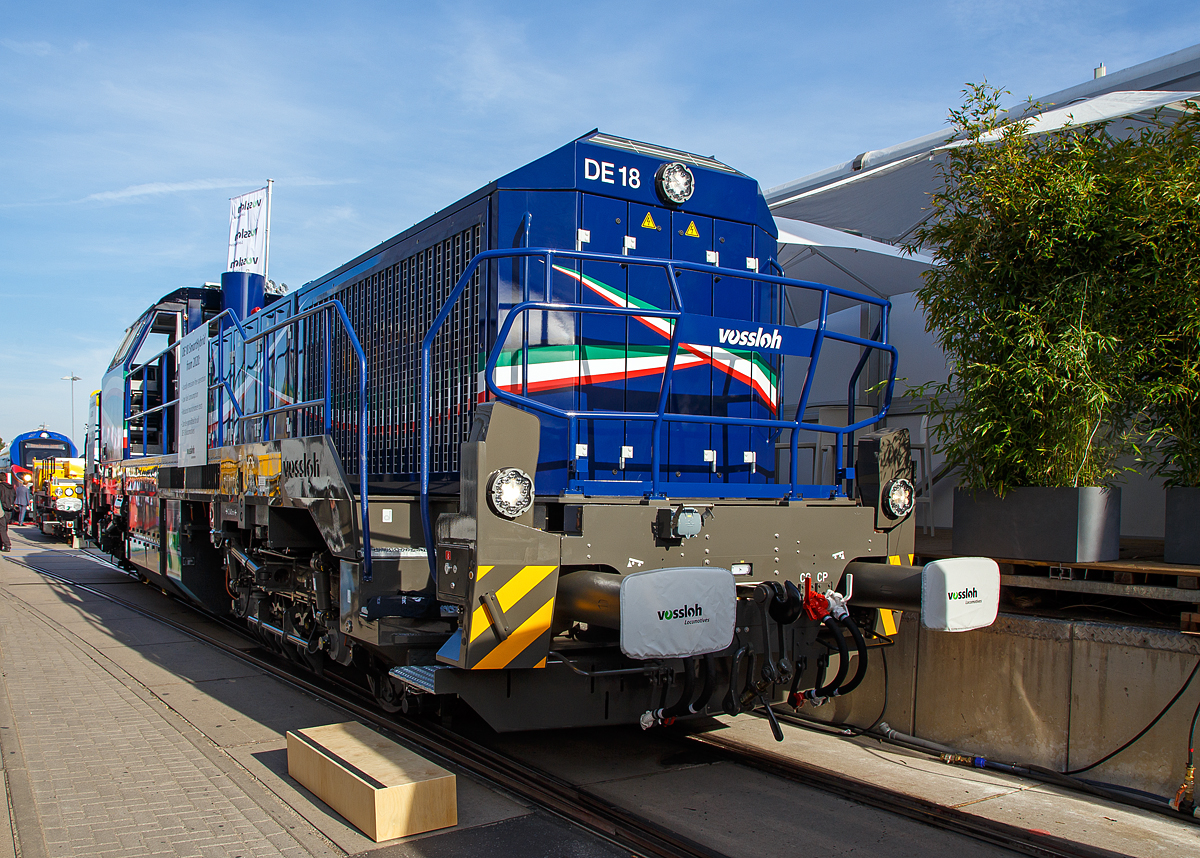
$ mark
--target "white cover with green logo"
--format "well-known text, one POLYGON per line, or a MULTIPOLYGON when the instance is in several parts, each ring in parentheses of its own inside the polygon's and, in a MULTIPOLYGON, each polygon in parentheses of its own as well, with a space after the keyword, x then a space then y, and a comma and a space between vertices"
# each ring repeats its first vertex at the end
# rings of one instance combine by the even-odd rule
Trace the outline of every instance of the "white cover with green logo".
POLYGON ((978 557, 960 557, 940 560, 927 564, 922 571, 922 623, 926 628, 945 631, 963 631, 990 626, 997 617, 1000 583, 999 567, 993 559, 978 557))
POLYGON ((620 593, 620 646, 624 654, 634 659, 677 658, 721 651, 729 647, 733 639, 736 615, 736 589, 733 576, 729 570, 710 567, 692 567, 639 571, 622 578, 620 593))

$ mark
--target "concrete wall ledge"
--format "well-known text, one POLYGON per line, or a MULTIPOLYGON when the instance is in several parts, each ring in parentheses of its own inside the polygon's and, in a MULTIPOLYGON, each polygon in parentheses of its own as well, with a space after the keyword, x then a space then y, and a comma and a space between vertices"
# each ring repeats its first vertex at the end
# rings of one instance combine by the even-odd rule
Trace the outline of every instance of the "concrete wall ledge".
MULTIPOLYGON (((1200 636, 1162 629, 1097 622, 1002 614, 991 628, 963 633, 930 632, 912 612, 904 614, 896 644, 887 651, 888 694, 884 716, 893 727, 1000 761, 1043 765, 1063 772, 1089 765, 1129 740, 1154 718, 1185 682, 1200 657, 1200 636)), ((1164 797, 1173 794, 1185 769, 1189 722, 1200 698, 1199 675, 1159 723, 1130 748, 1084 775, 1091 779, 1141 789, 1164 797)), ((873 649, 867 679, 858 691, 817 711, 822 719, 865 725, 873 722, 884 703, 883 658, 873 649)))

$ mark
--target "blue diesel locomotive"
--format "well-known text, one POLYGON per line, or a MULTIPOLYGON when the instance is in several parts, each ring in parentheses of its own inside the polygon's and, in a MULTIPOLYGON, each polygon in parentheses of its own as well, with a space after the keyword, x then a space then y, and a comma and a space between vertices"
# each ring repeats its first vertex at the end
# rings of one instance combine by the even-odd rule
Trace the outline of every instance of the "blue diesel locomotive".
POLYGON ((593 132, 495 181, 289 295, 263 295, 261 277, 226 273, 221 288, 180 289, 157 302, 133 325, 105 377, 99 406, 100 444, 88 514, 101 545, 162 587, 247 623, 266 642, 321 669, 339 665, 365 680, 383 707, 404 709, 463 700, 498 730, 634 722, 650 725, 703 713, 739 711, 782 699, 815 705, 860 683, 881 610, 920 608, 944 628, 968 628, 994 618, 999 575, 974 560, 913 569, 911 460, 904 431, 872 428, 886 415, 898 356, 887 340, 888 302, 778 276, 775 227, 756 181, 713 159, 593 132), (803 423, 822 354, 835 341, 862 359, 834 369, 849 395, 844 426, 803 423), (858 374, 873 353, 890 368, 879 408, 863 408, 858 374), (862 304, 878 325, 872 338, 836 333, 827 323, 832 312, 862 304), (820 448, 835 459, 832 480, 823 483, 800 469, 801 457, 820 448), (929 604, 946 585, 966 582, 982 595, 968 604, 929 604))

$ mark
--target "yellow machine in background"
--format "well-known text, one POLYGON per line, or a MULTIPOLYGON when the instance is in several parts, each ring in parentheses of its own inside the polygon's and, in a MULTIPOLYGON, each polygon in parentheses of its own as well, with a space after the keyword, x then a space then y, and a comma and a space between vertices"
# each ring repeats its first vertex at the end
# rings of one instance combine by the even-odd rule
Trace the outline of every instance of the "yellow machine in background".
POLYGON ((45 534, 71 538, 79 531, 84 492, 85 465, 83 458, 50 458, 35 461, 33 465, 33 513, 35 522, 45 534))

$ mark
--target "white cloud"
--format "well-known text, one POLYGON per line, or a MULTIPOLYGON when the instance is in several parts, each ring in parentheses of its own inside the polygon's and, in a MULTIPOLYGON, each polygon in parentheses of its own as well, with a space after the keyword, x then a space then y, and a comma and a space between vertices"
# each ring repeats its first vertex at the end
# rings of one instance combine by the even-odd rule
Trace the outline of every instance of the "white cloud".
MULTIPOLYGON (((264 183, 264 179, 199 179, 180 182, 157 182, 134 185, 118 190, 93 193, 79 201, 114 201, 146 196, 202 190, 261 187, 264 183)), ((308 186, 335 185, 352 183, 358 180, 344 180, 322 179, 314 177, 297 177, 275 180, 277 185, 308 186)))
POLYGON ((20 42, 9 39, 0 39, 0 44, 16 53, 29 56, 47 56, 55 52, 50 43, 43 41, 36 41, 20 42))
POLYGON ((95 193, 84 197, 83 200, 107 201, 154 195, 189 191, 234 188, 255 184, 255 180, 227 179, 202 179, 180 182, 158 182, 135 185, 118 190, 95 193))

